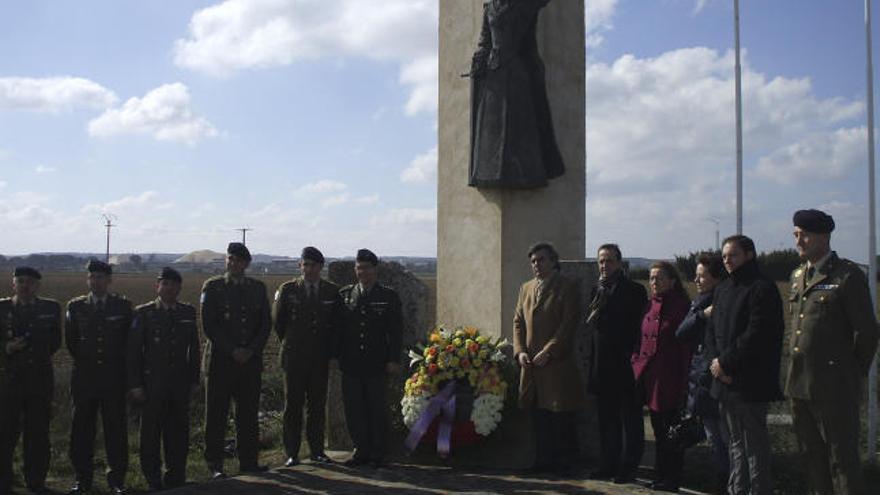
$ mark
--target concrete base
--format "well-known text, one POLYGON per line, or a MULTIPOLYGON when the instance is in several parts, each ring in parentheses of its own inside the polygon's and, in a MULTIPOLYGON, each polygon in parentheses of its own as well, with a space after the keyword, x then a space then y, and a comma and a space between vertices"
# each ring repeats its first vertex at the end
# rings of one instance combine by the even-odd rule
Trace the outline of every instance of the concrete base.
POLYGON ((539 46, 546 68, 546 82, 557 139, 567 169, 564 175, 551 181, 548 187, 528 191, 480 189, 467 186, 470 149, 470 80, 459 76, 468 71, 479 34, 482 17, 482 0, 445 0, 440 3, 440 67, 438 197, 438 246, 437 321, 452 325, 473 325, 490 335, 510 337, 512 317, 520 284, 531 277, 527 256, 528 246, 540 241, 551 241, 564 259, 583 259, 585 251, 585 75, 584 0, 553 0, 540 14, 538 33, 539 46))

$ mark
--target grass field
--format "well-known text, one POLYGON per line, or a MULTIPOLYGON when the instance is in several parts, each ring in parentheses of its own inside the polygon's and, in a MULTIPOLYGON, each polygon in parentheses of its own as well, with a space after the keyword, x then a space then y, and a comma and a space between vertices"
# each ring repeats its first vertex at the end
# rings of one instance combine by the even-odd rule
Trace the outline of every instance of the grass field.
MULTIPOLYGON (((56 387, 52 425, 52 456, 49 486, 57 490, 67 489, 74 478, 67 455, 72 403, 69 394, 70 358, 63 348, 56 356, 56 387)), ((261 460, 272 465, 280 465, 282 461, 280 412, 283 407, 283 380, 277 365, 278 340, 271 336, 264 355, 265 365, 261 410, 265 414, 261 421, 261 460)), ((774 457, 774 474, 777 481, 777 493, 806 493, 805 473, 799 458, 794 436, 790 426, 771 426, 774 457)), ((199 394, 192 405, 191 422, 190 456, 188 479, 192 481, 205 481, 209 477, 201 456, 203 448, 202 432, 204 412, 203 395, 199 394)), ((59 300, 62 304, 71 298, 86 292, 85 275, 81 273, 44 274, 41 295, 59 300)), ((711 490, 713 483, 709 451, 704 445, 688 451, 685 470, 685 486, 697 489, 711 490)), ((116 274, 111 290, 124 295, 136 304, 154 300, 154 274, 116 274)), ((128 479, 130 487, 136 489, 146 488, 141 474, 137 449, 138 411, 133 409, 129 425, 130 464, 128 479)), ((197 305, 202 282, 211 275, 188 272, 185 276, 181 300, 197 305)), ((106 488, 103 481, 104 455, 100 433, 96 448, 96 493, 103 493, 106 488)), ((257 276, 266 283, 270 299, 278 285, 291 277, 281 275, 257 276)), ((874 463, 868 470, 869 483, 880 494, 880 472, 874 463)), ((429 315, 433 315, 435 278, 421 277, 429 289, 429 315)), ((778 403, 773 406, 773 413, 788 413, 786 403, 778 403)), ((10 294, 9 286, 0 286, 0 295, 5 296, 10 294)), ((786 284, 780 284, 781 293, 786 296, 788 288, 786 284)), ((235 472, 237 468, 233 463, 226 466, 231 472, 235 472)), ((20 445, 15 464, 20 467, 20 445)), ((787 352, 783 353, 783 370, 786 366, 787 352)), ((867 443, 864 433, 862 437, 863 444, 867 443)))

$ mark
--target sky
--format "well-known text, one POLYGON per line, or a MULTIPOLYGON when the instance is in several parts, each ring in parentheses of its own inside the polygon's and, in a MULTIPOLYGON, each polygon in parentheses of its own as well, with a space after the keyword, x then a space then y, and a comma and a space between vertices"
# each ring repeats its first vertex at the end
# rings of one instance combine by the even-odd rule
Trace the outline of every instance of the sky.
MULTIPOLYGON (((104 250, 104 214, 113 218, 112 252, 186 252, 198 249, 220 250, 241 235, 234 230, 249 226, 248 245, 256 252, 296 256, 304 245, 317 245, 329 256, 348 256, 365 246, 383 255, 432 256, 436 254, 437 80, 437 0, 35 0, 0 2, 0 254, 104 250)), ((586 213, 587 257, 603 242, 619 242, 626 256, 665 258, 714 246, 716 218, 723 237, 735 231, 734 45, 732 0, 586 0, 587 184, 586 213)), ((792 247, 790 215, 799 208, 823 208, 838 221, 832 244, 840 254, 862 262, 867 259, 867 170, 864 9, 862 0, 741 0, 744 139, 744 229, 762 251, 792 247)))

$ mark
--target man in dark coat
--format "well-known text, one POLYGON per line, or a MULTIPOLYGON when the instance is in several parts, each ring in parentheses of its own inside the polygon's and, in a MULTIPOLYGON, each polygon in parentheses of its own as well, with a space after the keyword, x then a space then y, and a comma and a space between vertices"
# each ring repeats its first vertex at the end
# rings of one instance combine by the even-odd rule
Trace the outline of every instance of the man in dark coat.
POLYGON ((283 427, 284 445, 287 457, 285 466, 291 467, 299 463, 298 456, 301 442, 303 407, 307 408, 307 438, 310 448, 310 457, 313 462, 332 462, 324 451, 324 434, 328 380, 328 362, 332 355, 342 316, 342 304, 337 285, 321 278, 321 272, 324 265, 324 256, 316 247, 303 248, 300 259, 301 278, 283 283, 276 292, 273 313, 274 329, 281 343, 281 365, 285 373, 285 405, 283 427))
POLYGON ((790 302, 792 332, 790 342, 791 359, 786 380, 786 393, 790 399, 795 431, 807 461, 806 469, 816 494, 866 494, 858 450, 859 440, 859 404, 862 394, 861 383, 876 353, 878 337, 877 323, 865 274, 855 263, 838 257, 830 246, 830 236, 835 226, 832 217, 818 210, 802 210, 795 213, 793 218, 796 247, 805 263, 792 272, 790 302))
POLYGON ((107 292, 113 276, 111 266, 95 259, 87 264, 89 294, 72 299, 67 306, 65 333, 65 342, 74 362, 71 385, 74 406, 70 444, 70 457, 77 478, 70 494, 84 493, 91 488, 94 468, 93 461, 97 416, 101 414, 107 460, 107 481, 112 493, 123 493, 128 461, 128 438, 126 420, 126 370, 125 363, 127 339, 130 332, 133 312, 132 304, 123 297, 107 292))
POLYGON ((53 377, 52 356, 61 346, 61 308, 57 301, 37 297, 41 276, 38 271, 30 267, 17 267, 13 273, 13 297, 0 299, 0 494, 10 493, 13 477, 12 461, 19 435, 23 433, 24 440, 23 459, 23 471, 27 489, 34 493, 43 493, 50 459, 49 425, 54 382, 53 377))
POLYGON ((598 419, 600 435, 601 461, 600 468, 590 475, 595 479, 614 479, 618 484, 632 481, 642 455, 644 430, 641 402, 637 400, 635 385, 630 359, 637 346, 640 333, 640 326, 647 302, 647 291, 642 285, 627 278, 622 269, 622 254, 617 244, 606 244, 599 247, 597 258, 600 274, 599 284, 593 288, 587 318, 593 327, 588 390, 597 396, 598 419))
POLYGON ((339 362, 342 373, 342 389, 347 426, 355 448, 353 456, 346 464, 350 466, 369 465, 376 467, 383 465, 387 447, 387 434, 388 410, 386 402, 386 378, 399 372, 402 342, 402 324, 401 301, 395 291, 378 283, 378 258, 370 250, 362 249, 357 252, 355 271, 358 283, 343 287, 340 293, 344 306, 344 322, 339 343, 339 362))
POLYGON ((720 409, 729 429, 731 458, 728 491, 734 494, 770 494, 774 489, 770 470, 771 458, 766 416, 769 402, 782 399, 779 377, 784 321, 781 297, 775 283, 760 272, 757 264, 754 242, 746 236, 736 235, 725 239, 722 250, 722 259, 730 277, 717 286, 711 316, 711 324, 706 327, 706 356, 713 376, 712 395, 720 401, 720 409))
POLYGON ((185 483, 187 458, 189 447, 189 398, 198 390, 200 354, 195 306, 178 301, 183 278, 176 270, 166 267, 160 272, 156 287, 158 299, 136 307, 132 331, 129 337, 127 362, 129 394, 133 402, 143 404, 140 429, 140 457, 143 474, 151 491, 180 486, 185 483), (164 444, 166 473, 162 479, 160 447, 164 444))
POLYGON ((231 400, 235 401, 236 444, 241 473, 265 471, 268 467, 258 464, 259 444, 259 429, 258 418, 263 366, 263 352, 271 327, 271 313, 265 284, 244 274, 252 259, 250 252, 242 243, 233 242, 227 247, 226 274, 208 279, 203 285, 201 299, 201 320, 205 336, 208 341, 205 440, 204 456, 214 479, 224 477, 224 443, 231 400))

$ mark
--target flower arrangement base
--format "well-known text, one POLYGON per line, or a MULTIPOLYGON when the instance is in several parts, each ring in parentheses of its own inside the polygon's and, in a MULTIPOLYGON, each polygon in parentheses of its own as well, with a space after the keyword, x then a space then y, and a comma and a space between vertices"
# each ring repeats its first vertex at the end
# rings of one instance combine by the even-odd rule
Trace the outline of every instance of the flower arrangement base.
MULTIPOLYGON (((459 421, 454 424, 451 432, 450 445, 454 449, 475 444, 482 438, 476 431, 473 421, 459 421)), ((440 418, 434 420, 420 441, 423 444, 431 444, 435 446, 440 422, 440 418)))

